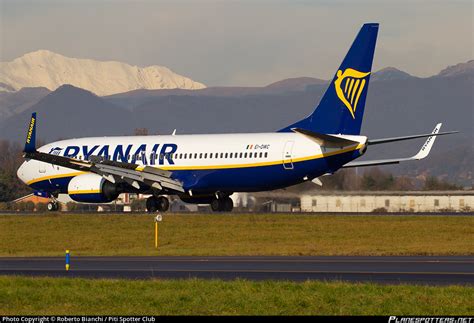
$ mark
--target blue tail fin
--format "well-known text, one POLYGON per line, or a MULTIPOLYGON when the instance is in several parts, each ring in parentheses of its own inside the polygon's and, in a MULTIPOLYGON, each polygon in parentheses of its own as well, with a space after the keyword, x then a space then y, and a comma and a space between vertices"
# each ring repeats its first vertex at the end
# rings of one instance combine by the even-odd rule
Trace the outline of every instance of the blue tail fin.
POLYGON ((360 132, 363 116, 368 88, 379 24, 375 23, 369 23, 363 25, 352 45, 316 109, 310 116, 291 125, 278 131, 280 132, 290 132, 292 128, 300 128, 324 134, 341 134, 358 135, 360 132))

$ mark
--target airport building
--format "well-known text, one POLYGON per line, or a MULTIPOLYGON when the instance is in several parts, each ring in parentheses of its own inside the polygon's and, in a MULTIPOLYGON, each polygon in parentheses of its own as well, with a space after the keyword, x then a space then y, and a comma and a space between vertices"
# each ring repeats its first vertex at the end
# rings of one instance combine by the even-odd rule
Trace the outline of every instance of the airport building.
POLYGON ((380 191, 368 192, 319 192, 313 195, 305 195, 301 196, 301 211, 304 212, 469 212, 474 210, 474 191, 380 191))

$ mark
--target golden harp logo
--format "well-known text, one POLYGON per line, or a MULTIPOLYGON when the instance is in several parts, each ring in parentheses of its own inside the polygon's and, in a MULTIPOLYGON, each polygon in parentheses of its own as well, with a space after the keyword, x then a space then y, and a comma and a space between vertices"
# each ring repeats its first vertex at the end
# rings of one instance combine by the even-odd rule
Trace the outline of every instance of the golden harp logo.
POLYGON ((337 71, 337 78, 334 82, 336 93, 338 97, 344 104, 350 112, 353 118, 355 119, 355 113, 359 99, 364 88, 366 83, 365 77, 371 73, 369 72, 365 73, 349 68, 348 68, 343 72, 340 70, 337 71))

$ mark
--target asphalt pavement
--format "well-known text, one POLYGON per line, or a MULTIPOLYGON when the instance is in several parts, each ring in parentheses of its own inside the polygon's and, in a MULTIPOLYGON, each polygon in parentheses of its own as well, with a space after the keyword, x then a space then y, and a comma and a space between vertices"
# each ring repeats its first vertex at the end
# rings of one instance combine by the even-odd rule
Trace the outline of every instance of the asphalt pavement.
POLYGON ((137 279, 160 278, 164 279, 175 278, 234 279, 239 278, 253 280, 288 280, 293 281, 316 280, 335 280, 355 282, 400 283, 409 283, 439 285, 448 284, 474 285, 474 256, 408 256, 404 257, 384 256, 328 256, 306 257, 233 256, 227 257, 77 257, 71 255, 69 272, 65 270, 65 257, 22 257, 0 258, 0 275, 52 276, 73 277, 116 278, 137 279))

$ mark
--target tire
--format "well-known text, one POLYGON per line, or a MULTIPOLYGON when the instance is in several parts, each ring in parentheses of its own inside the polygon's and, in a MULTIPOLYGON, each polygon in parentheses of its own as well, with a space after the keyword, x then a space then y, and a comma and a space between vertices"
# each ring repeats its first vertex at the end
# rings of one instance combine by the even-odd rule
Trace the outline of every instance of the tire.
POLYGON ((162 212, 166 212, 169 208, 169 201, 166 197, 162 196, 161 196, 157 198, 157 207, 158 211, 162 212))
POLYGON ((158 209, 158 200, 156 197, 152 196, 146 200, 146 208, 149 213, 153 213, 157 211, 158 209))
POLYGON ((230 197, 226 197, 226 198, 222 200, 223 207, 223 211, 227 212, 231 212, 233 209, 233 201, 230 197))
POLYGON ((233 202, 231 198, 229 197, 224 197, 226 198, 218 199, 214 199, 211 203, 211 209, 215 212, 231 212, 233 208, 233 202))
POLYGON ((57 204, 53 202, 49 202, 47 205, 47 210, 51 212, 59 210, 58 209, 58 208, 57 204))
POLYGON ((211 203, 210 205, 212 210, 212 211, 216 212, 220 212, 221 210, 221 204, 219 199, 214 199, 211 203))

